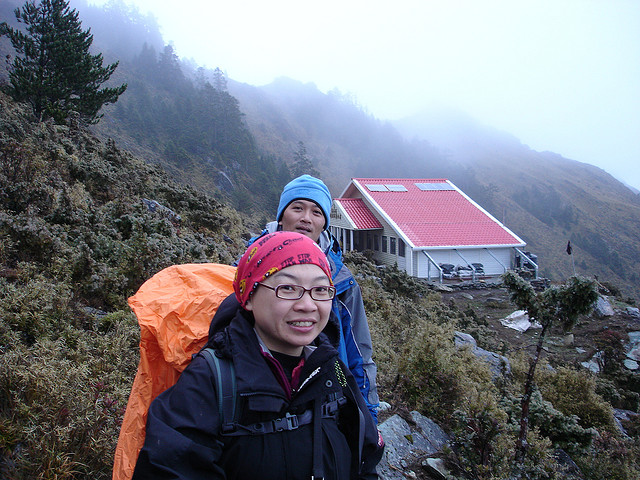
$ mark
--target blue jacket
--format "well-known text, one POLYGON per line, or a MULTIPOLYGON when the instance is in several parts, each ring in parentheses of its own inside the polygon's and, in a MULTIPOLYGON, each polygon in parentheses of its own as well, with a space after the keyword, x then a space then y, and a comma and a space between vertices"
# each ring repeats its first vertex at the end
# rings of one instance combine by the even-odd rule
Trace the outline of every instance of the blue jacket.
POLYGON ((222 434, 215 385, 209 363, 197 355, 182 374, 175 385, 157 397, 149 409, 145 442, 138 458, 133 479, 238 480, 253 478, 281 480, 310 479, 314 463, 314 448, 319 437, 322 447, 317 458, 322 458, 324 478, 328 480, 372 480, 377 478, 375 468, 383 453, 383 447, 375 425, 349 371, 339 366, 336 351, 325 334, 321 334, 312 347, 305 347, 305 359, 294 389, 282 372, 282 368, 261 343, 246 313, 227 301, 224 316, 236 308, 236 312, 225 329, 210 337, 208 345, 234 361, 237 382, 238 420, 239 425, 266 425, 290 413, 300 416, 325 398, 344 398, 337 408, 329 417, 322 414, 320 422, 301 423, 297 428, 250 435, 228 436, 222 434))
MULTIPOLYGON (((377 367, 372 358, 373 351, 371 337, 362 298, 361 290, 352 273, 343 263, 342 252, 339 243, 335 237, 325 230, 321 235, 318 243, 327 256, 332 272, 332 279, 337 291, 332 307, 334 315, 340 320, 340 341, 338 347, 338 351, 340 358, 349 368, 354 376, 367 405, 375 421, 377 422, 377 409, 379 405, 379 399, 377 391, 376 378, 377 367)), ((270 222, 260 235, 249 240, 248 245, 252 244, 256 239, 268 233, 272 233, 278 229, 278 222, 270 222)))

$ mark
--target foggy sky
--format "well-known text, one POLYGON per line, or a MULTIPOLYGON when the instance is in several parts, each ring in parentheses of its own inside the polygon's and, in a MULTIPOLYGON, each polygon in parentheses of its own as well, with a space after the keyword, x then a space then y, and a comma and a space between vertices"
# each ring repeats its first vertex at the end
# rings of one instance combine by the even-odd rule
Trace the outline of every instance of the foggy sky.
MULTIPOLYGON (((395 0, 326 0, 322 2, 305 2, 298 0, 237 0, 224 2, 205 0, 124 0, 137 5, 141 13, 153 12, 157 19, 166 44, 171 42, 179 56, 209 68, 220 67, 231 79, 257 86, 265 85, 282 76, 314 84, 324 93, 334 88, 354 95, 362 106, 379 119, 395 120, 434 105, 463 110, 483 123, 511 133, 535 150, 555 152, 569 158, 598 166, 640 190, 640 0, 395 0)), ((104 0, 88 0, 101 5, 104 0)))

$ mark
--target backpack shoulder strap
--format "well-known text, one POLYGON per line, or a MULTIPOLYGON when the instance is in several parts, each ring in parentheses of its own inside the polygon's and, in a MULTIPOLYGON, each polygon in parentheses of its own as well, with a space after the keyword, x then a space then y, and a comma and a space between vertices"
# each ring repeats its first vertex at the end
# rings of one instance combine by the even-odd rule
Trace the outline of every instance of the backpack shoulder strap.
POLYGON ((215 349, 210 348, 206 348, 201 351, 202 355, 208 363, 214 376, 216 393, 218 402, 219 416, 221 420, 221 431, 224 432, 234 428, 234 423, 236 420, 236 379, 234 366, 231 360, 218 354, 215 349))

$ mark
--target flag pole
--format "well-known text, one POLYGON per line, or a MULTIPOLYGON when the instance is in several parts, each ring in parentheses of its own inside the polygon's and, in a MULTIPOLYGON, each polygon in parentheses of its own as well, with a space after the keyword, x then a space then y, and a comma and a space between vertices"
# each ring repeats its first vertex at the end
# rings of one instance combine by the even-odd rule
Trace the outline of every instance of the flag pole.
POLYGON ((573 273, 574 277, 576 274, 575 270, 575 266, 574 259, 572 253, 572 248, 570 240, 569 240, 566 247, 566 253, 571 257, 573 273))
POLYGON ((573 255, 571 255, 572 265, 573 270, 573 274, 574 276, 576 275, 574 259, 573 255))

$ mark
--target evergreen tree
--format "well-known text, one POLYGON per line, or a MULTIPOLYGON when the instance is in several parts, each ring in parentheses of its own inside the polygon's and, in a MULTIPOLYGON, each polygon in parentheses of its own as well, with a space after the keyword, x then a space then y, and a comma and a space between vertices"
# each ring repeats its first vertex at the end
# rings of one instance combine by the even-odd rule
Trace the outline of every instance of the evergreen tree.
POLYGON ((89 30, 83 31, 76 10, 70 8, 67 0, 41 0, 38 6, 31 0, 14 11, 17 21, 25 25, 25 32, 11 28, 5 21, 0 26, 0 36, 8 36, 17 54, 9 74, 10 82, 8 93, 18 101, 27 101, 40 119, 50 117, 63 124, 72 112, 77 112, 83 121, 95 124, 102 117, 98 113, 103 105, 116 102, 118 98, 127 88, 126 84, 113 88, 99 88, 111 77, 119 62, 103 67, 102 54, 91 55, 89 51, 94 38, 89 30))
POLYGON ((534 356, 531 360, 525 383, 525 391, 521 401, 521 409, 520 430, 516 446, 515 457, 515 465, 516 471, 523 465, 528 448, 527 436, 529 424, 529 409, 534 389, 534 382, 535 370, 541 354, 546 334, 552 325, 558 325, 566 332, 571 331, 579 316, 590 312, 598 298, 596 284, 591 280, 577 276, 571 277, 564 285, 547 287, 543 292, 536 292, 532 285, 513 272, 509 271, 502 276, 503 281, 510 294, 511 300, 520 308, 526 311, 530 318, 539 322, 542 327, 534 356))
POLYGON ((218 66, 214 71, 213 75, 214 87, 217 90, 221 92, 227 92, 227 80, 225 75, 218 66))
POLYGON ((302 141, 299 141, 298 146, 298 150, 294 154, 294 158, 291 169, 293 177, 297 177, 303 174, 308 174, 319 178, 319 173, 313 164, 307 153, 306 147, 302 141))

